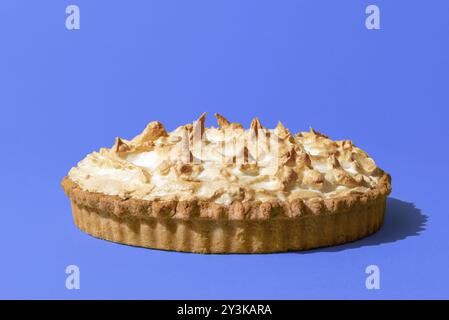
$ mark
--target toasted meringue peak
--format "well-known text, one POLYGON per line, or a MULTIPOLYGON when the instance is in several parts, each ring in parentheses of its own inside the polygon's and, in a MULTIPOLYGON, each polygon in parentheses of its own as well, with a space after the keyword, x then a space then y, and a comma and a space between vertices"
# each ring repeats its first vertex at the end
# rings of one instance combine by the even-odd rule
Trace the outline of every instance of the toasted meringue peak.
POLYGON ((201 139, 205 131, 205 124, 206 116, 206 112, 204 112, 194 123, 192 129, 192 133, 191 138, 194 139, 201 139))
POLYGON ((315 130, 311 127, 310 128, 310 133, 314 135, 320 137, 327 138, 329 137, 315 130))
POLYGON ((221 129, 243 129, 243 127, 240 123, 232 122, 232 123, 224 117, 221 115, 217 113, 215 113, 215 115, 218 124, 221 129))
POLYGON ((293 136, 280 121, 272 131, 263 127, 257 117, 253 119, 249 129, 245 130, 237 123, 232 123, 219 114, 215 114, 220 128, 205 128, 205 112, 194 123, 181 126, 169 133, 159 121, 150 122, 141 133, 129 141, 118 137, 110 149, 104 148, 89 155, 70 171, 69 177, 86 190, 121 196, 150 200, 189 200, 196 199, 217 201, 222 204, 229 204, 238 199, 253 200, 273 200, 318 197, 323 199, 345 195, 375 188, 382 172, 368 154, 355 146, 350 140, 334 141, 313 129, 293 136))
POLYGON ((118 153, 122 152, 127 152, 131 150, 131 147, 123 141, 120 137, 116 137, 114 145, 112 149, 115 150, 113 151, 118 153))
POLYGON ((255 133, 256 137, 257 136, 260 129, 263 129, 263 127, 258 117, 255 117, 252 121, 250 126, 250 130, 255 133))
POLYGON ((221 115, 217 113, 214 114, 217 120, 218 125, 222 128, 224 129, 230 127, 231 123, 224 117, 221 115))
POLYGON ((204 129, 204 126, 206 118, 207 113, 205 112, 201 114, 199 118, 194 122, 196 123, 200 123, 203 129, 204 129))
POLYGON ((291 137, 292 136, 288 129, 283 125, 281 121, 278 121, 278 123, 275 129, 275 133, 282 139, 287 139, 291 137))
POLYGON ((285 127, 281 121, 278 121, 277 125, 275 129, 276 131, 280 132, 284 132, 286 130, 288 131, 285 127))
POLYGON ((146 142, 150 142, 154 141, 163 136, 167 136, 168 135, 163 125, 158 121, 153 121, 147 125, 143 132, 135 137, 131 140, 131 143, 135 145, 141 145, 145 143, 146 142))

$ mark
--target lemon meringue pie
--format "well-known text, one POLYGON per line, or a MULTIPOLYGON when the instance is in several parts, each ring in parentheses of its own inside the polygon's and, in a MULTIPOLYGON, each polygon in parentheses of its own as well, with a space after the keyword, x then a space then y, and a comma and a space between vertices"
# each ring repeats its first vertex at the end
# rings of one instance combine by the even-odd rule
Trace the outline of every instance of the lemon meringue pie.
POLYGON ((112 148, 103 148, 86 156, 62 181, 62 187, 70 198, 75 224, 82 230, 96 237, 130 245, 169 250, 208 253, 249 253, 300 250, 340 244, 358 239, 377 231, 383 223, 387 197, 391 190, 391 178, 362 150, 358 148, 349 140, 334 141, 314 130, 292 134, 279 122, 275 129, 266 129, 256 117, 248 129, 217 114, 218 127, 205 128, 205 113, 198 120, 169 132, 157 121, 149 123, 142 133, 130 140, 116 138, 112 148))

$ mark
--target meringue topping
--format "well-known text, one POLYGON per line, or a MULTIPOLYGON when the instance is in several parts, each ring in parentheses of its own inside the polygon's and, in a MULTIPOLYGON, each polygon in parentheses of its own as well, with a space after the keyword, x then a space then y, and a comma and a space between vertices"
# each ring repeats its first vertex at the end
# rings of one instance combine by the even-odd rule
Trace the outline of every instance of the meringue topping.
POLYGON ((149 200, 191 200, 196 199, 228 205, 235 200, 243 201, 256 200, 264 201, 275 200, 292 201, 298 198, 331 198, 356 193, 363 193, 376 187, 379 178, 383 172, 364 151, 356 147, 348 140, 334 141, 314 130, 291 134, 280 121, 274 130, 263 127, 259 119, 255 118, 251 123, 250 128, 245 130, 240 123, 232 123, 217 113, 218 128, 213 127, 205 128, 205 113, 193 123, 181 126, 171 132, 167 132, 163 125, 157 121, 149 123, 142 133, 130 140, 116 138, 114 145, 110 148, 103 148, 86 156, 78 165, 70 170, 69 177, 84 190, 122 197, 149 200))

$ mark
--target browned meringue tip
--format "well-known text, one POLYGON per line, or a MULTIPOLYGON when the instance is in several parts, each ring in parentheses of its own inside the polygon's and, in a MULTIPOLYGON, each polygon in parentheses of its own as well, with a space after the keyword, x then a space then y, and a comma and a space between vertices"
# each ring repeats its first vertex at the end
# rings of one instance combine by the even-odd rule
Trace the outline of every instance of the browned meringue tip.
POLYGON ((310 128, 310 133, 316 136, 323 137, 323 138, 327 138, 329 137, 317 131, 311 127, 310 128))
POLYGON ((282 130, 286 129, 282 122, 279 120, 275 129, 282 130))
POLYGON ((288 129, 283 125, 281 121, 278 121, 278 123, 275 129, 276 132, 281 139, 285 139, 290 137, 291 136, 292 136, 288 129))
POLYGON ((206 118, 207 112, 203 112, 200 116, 195 122, 202 122, 200 123, 204 124, 206 118))
POLYGON ((224 129, 230 127, 231 123, 224 117, 221 115, 217 113, 215 113, 214 116, 216 117, 219 127, 224 129))
POLYGON ((264 128, 261 123, 258 117, 255 117, 252 121, 250 126, 250 130, 254 132, 257 137, 258 133, 259 130, 264 128))
POLYGON ((115 142, 112 148, 113 151, 118 153, 121 152, 127 152, 131 150, 130 146, 126 143, 119 137, 116 137, 115 140, 115 142))
POLYGON ((196 137, 197 137, 201 138, 205 131, 205 126, 206 112, 205 112, 193 123, 192 132, 191 138, 196 137))
POLYGON ((161 122, 157 121, 152 121, 154 122, 150 122, 142 132, 131 140, 131 143, 137 145, 156 140, 162 136, 168 136, 168 134, 165 128, 161 122))
POLYGON ((217 113, 214 114, 217 119, 217 122, 220 128, 223 129, 232 129, 234 130, 243 129, 243 127, 240 123, 232 122, 231 122, 221 115, 217 113))

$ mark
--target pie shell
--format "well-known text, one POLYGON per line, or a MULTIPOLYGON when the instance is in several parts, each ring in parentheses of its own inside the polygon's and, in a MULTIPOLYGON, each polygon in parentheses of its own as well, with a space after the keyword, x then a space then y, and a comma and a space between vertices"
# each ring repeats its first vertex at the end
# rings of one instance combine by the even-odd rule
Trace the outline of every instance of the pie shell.
POLYGON ((63 178, 62 186, 67 196, 71 199, 72 211, 75 223, 81 230, 95 237, 115 242, 136 246, 167 250, 202 253, 263 253, 304 250, 341 244, 359 239, 376 232, 383 224, 387 197, 391 190, 391 176, 384 172, 379 179, 376 187, 363 194, 353 194, 325 199, 320 198, 296 199, 290 202, 277 200, 264 202, 258 201, 235 201, 230 205, 223 205, 212 202, 196 200, 186 201, 157 201, 133 199, 86 191, 68 177, 63 178))

